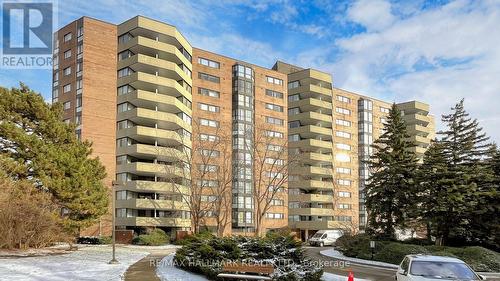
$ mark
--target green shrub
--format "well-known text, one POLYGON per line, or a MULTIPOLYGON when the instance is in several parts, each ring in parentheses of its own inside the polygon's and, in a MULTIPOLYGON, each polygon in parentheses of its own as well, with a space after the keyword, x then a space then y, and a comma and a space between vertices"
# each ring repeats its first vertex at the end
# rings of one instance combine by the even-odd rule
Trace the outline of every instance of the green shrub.
POLYGON ((111 244, 112 242, 112 237, 110 236, 101 236, 99 239, 99 244, 111 244))
POLYGON ((138 245, 157 246, 166 244, 170 241, 168 236, 163 230, 159 229, 154 229, 151 233, 147 234, 140 235, 133 238, 132 243, 138 245))
POLYGON ((255 262, 272 261, 278 269, 273 276, 273 280, 292 281, 296 280, 315 281, 319 281, 323 272, 321 268, 312 268, 308 267, 309 260, 305 255, 301 247, 301 242, 294 239, 292 235, 280 233, 272 233, 263 238, 257 237, 250 237, 236 236, 220 238, 212 235, 202 234, 194 235, 188 238, 184 239, 183 247, 177 251, 174 259, 177 265, 186 270, 205 275, 209 280, 218 280, 217 275, 222 272, 222 266, 221 262, 225 261, 238 262, 255 262), (285 263, 281 262, 284 260, 288 261, 285 263), (280 275, 279 272, 286 272, 280 275))

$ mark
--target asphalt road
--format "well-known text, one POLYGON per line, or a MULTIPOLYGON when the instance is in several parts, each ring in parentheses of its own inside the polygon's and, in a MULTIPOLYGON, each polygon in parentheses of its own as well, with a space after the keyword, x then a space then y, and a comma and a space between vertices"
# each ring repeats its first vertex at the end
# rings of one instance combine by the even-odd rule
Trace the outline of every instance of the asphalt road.
POLYGON ((325 250, 331 247, 305 247, 306 253, 310 258, 316 261, 324 263, 325 261, 329 266, 324 266, 324 271, 338 275, 346 276, 346 281, 349 271, 352 271, 354 275, 354 280, 356 281, 356 278, 360 278, 375 281, 394 281, 394 278, 396 270, 392 269, 385 269, 362 265, 357 265, 350 263, 349 266, 343 266, 340 262, 336 263, 331 261, 341 261, 334 258, 321 255, 319 251, 325 250))

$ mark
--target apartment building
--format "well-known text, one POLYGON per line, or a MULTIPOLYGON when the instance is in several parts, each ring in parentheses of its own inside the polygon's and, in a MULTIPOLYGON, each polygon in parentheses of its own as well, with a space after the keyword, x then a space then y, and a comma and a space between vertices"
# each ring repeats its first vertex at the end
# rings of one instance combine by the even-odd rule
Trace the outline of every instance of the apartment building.
MULTIPOLYGON (((60 102, 64 110, 63 117, 66 123, 72 122, 76 124, 76 133, 79 138, 93 142, 93 156, 98 156, 106 169, 105 185, 111 188, 112 182, 115 178, 115 164, 116 158, 115 147, 116 137, 115 133, 116 115, 116 43, 117 29, 116 25, 87 17, 83 17, 65 26, 54 33, 53 70, 53 83, 52 102, 60 102)), ((111 231, 111 215, 102 218, 99 224, 82 231, 81 235, 95 235, 104 234, 109 235, 111 231)))
MULTIPOLYGON (((248 235, 288 227, 297 231, 304 240, 320 229, 348 229, 354 232, 365 226, 364 188, 370 171, 364 162, 372 152, 371 143, 382 134, 384 120, 392 104, 336 88, 330 74, 314 69, 299 67, 279 61, 270 69, 193 47, 175 26, 141 16, 136 16, 118 25, 111 24, 84 17, 69 24, 55 33, 53 102, 62 102, 65 121, 77 123, 77 136, 93 141, 94 154, 100 157, 107 169, 107 186, 116 179, 116 229, 128 229, 139 233, 148 228, 159 227, 171 233, 191 230, 195 227, 226 235, 233 234, 248 235)), ((411 138, 417 145, 415 152, 421 156, 434 136, 434 123, 427 104, 415 101, 397 104, 403 112, 411 138)), ((102 228, 102 224, 83 232, 95 236, 102 228)))

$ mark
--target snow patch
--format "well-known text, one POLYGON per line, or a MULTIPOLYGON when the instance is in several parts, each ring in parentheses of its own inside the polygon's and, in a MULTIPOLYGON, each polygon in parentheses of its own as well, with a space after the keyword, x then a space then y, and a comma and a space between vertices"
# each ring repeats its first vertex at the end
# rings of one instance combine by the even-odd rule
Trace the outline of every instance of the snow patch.
POLYGON ((174 254, 170 254, 163 258, 157 268, 156 273, 158 277, 159 277, 161 281, 179 281, 183 280, 196 281, 208 281, 208 279, 203 276, 183 270, 178 268, 174 266, 173 257, 174 259, 174 254))

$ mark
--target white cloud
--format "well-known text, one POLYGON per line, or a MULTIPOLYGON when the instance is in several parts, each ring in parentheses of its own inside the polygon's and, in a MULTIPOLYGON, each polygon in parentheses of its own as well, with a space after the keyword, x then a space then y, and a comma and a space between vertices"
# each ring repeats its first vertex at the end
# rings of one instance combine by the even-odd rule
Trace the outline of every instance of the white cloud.
POLYGON ((388 1, 382 0, 357 0, 348 10, 347 17, 352 21, 358 23, 362 25, 369 30, 379 30, 385 28, 391 24, 395 19, 394 15, 391 12, 391 5, 388 1))
POLYGON ((389 100, 403 101, 413 99, 423 100, 431 105, 431 109, 438 119, 462 98, 466 98, 465 105, 473 118, 477 118, 493 140, 500 143, 500 131, 496 125, 500 120, 500 63, 500 1, 470 1, 458 0, 440 7, 413 13, 401 19, 387 14, 395 7, 385 6, 369 13, 366 8, 373 4, 360 6, 358 2, 350 8, 349 13, 353 20, 366 26, 367 31, 335 42, 341 53, 340 59, 333 63, 325 63, 317 66, 333 72, 336 85, 340 87, 389 100))

